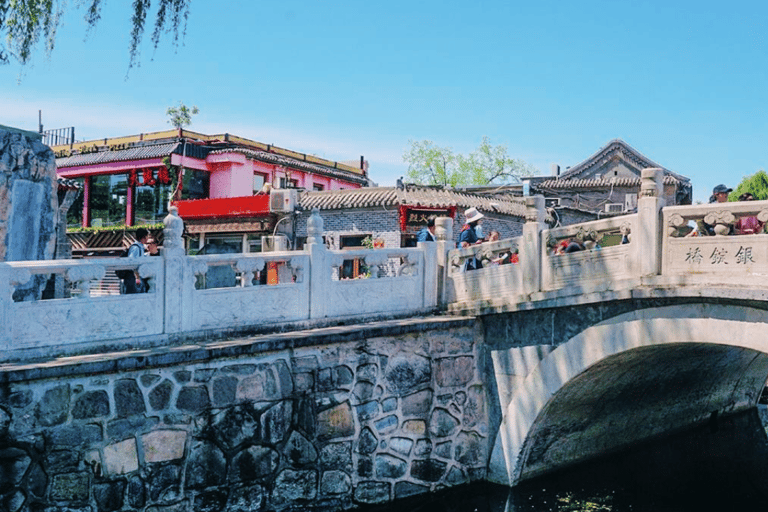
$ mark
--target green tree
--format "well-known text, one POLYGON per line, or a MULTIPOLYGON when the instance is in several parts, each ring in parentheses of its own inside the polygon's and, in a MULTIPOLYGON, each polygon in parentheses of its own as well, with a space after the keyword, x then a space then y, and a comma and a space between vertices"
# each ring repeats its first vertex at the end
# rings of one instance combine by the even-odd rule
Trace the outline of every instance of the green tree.
POLYGON ((169 107, 166 111, 166 113, 169 117, 168 122, 176 128, 178 129, 182 129, 191 124, 192 116, 198 114, 199 110, 196 106, 188 107, 182 102, 180 101, 178 107, 169 107))
POLYGON ((403 153, 403 159, 408 165, 408 178, 418 184, 455 186, 501 184, 519 181, 520 177, 533 175, 536 170, 524 161, 512 158, 508 155, 507 147, 503 145, 494 146, 488 137, 483 137, 482 142, 478 148, 468 155, 454 154, 452 148, 436 146, 432 141, 409 141, 410 147, 403 153))
POLYGON ((763 200, 768 199, 768 175, 764 170, 760 170, 752 175, 745 176, 739 184, 729 196, 729 201, 738 201, 739 196, 745 193, 751 193, 755 200, 763 200))
MULTIPOLYGON (((7 64, 14 60, 24 65, 30 61, 33 49, 42 38, 45 42, 45 48, 48 55, 53 51, 57 32, 61 19, 67 8, 74 4, 76 10, 86 6, 84 16, 88 32, 96 26, 101 16, 101 10, 106 0, 89 0, 74 2, 47 0, 0 0, 0 31, 5 37, 0 39, 0 63, 7 64)), ((151 38, 154 48, 157 48, 162 35, 169 32, 173 34, 173 44, 177 45, 180 37, 185 35, 191 0, 158 0, 153 32, 151 38)), ((147 15, 151 8, 151 0, 133 0, 130 26, 129 69, 139 62, 139 46, 143 37, 147 15)))

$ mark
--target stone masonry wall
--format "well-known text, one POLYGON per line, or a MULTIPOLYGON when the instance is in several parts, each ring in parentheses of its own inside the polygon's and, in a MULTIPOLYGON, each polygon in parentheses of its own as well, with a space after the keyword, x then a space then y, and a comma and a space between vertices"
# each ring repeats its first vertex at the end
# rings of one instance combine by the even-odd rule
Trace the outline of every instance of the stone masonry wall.
POLYGON ((0 510, 14 512, 59 510, 76 511, 171 511, 340 510, 392 500, 484 478, 490 443, 489 393, 484 382, 482 334, 474 324, 463 326, 291 349, 136 370, 11 383, 0 386, 0 510))

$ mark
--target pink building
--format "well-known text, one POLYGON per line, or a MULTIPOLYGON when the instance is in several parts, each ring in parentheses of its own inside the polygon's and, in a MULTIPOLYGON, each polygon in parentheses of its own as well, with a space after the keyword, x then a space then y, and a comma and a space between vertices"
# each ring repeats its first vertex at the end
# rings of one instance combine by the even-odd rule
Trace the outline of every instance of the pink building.
POLYGON ((243 221, 254 218, 259 231, 268 231, 274 219, 256 195, 268 182, 274 188, 302 188, 308 190, 342 190, 368 186, 367 165, 362 156, 358 165, 331 161, 231 135, 206 135, 184 130, 173 130, 109 139, 103 139, 53 147, 59 176, 80 182, 84 192, 71 210, 68 219, 69 225, 78 224, 84 227, 153 224, 161 221, 167 213, 168 202, 172 199, 179 207, 180 213, 189 212, 197 223, 233 212, 243 221), (249 205, 247 197, 254 197, 253 205, 249 205), (229 198, 239 198, 230 204, 229 198))

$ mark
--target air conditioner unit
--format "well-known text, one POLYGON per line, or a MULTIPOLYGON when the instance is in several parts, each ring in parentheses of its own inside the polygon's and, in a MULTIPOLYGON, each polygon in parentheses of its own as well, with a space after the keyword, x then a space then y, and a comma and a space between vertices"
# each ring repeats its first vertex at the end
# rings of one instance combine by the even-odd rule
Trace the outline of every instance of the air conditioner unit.
POLYGON ((283 235, 277 235, 273 236, 261 236, 261 252, 277 252, 288 251, 288 240, 287 236, 283 235))
POLYGON ((270 193, 270 212, 275 213, 293 213, 297 200, 297 190, 293 189, 273 189, 270 193))
POLYGON ((605 205, 605 212, 608 213, 622 213, 624 210, 624 205, 619 203, 610 203, 605 205))

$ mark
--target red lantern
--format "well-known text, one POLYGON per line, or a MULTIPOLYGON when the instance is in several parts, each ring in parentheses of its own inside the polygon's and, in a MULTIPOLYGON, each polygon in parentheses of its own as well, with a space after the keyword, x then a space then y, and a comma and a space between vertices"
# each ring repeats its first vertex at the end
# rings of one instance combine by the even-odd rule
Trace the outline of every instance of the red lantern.
POLYGON ((151 168, 148 168, 143 170, 143 181, 142 185, 145 186, 154 186, 156 182, 156 181, 153 176, 153 172, 151 168))
POLYGON ((129 172, 128 177, 128 184, 130 187, 134 187, 138 185, 138 182, 137 171, 134 169, 129 172))
POLYGON ((171 180, 169 172, 167 167, 161 167, 158 171, 157 180, 160 184, 167 185, 171 183, 171 180))

